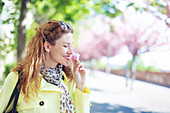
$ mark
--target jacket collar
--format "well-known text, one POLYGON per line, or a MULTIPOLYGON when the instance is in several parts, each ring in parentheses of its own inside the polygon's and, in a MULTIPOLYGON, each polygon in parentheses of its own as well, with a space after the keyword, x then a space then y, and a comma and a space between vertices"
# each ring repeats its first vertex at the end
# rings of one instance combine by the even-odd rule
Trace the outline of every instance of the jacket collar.
MULTIPOLYGON (((60 88, 58 87, 56 87, 56 85, 51 84, 45 81, 45 78, 44 80, 41 74, 39 74, 40 86, 40 91, 48 91, 61 92, 60 88)), ((68 83, 68 79, 64 72, 62 72, 62 76, 64 76, 64 80, 61 82, 68 83)))

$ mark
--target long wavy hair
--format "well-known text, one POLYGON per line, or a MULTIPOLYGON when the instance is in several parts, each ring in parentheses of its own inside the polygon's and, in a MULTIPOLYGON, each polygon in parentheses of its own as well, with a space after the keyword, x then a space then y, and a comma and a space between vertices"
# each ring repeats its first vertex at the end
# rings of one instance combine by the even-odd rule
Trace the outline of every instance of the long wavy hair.
MULTIPOLYGON (((44 47, 44 42, 47 41, 52 45, 55 45, 56 40, 58 40, 64 34, 69 33, 73 33, 73 30, 68 27, 70 26, 66 26, 69 28, 67 30, 63 30, 60 26, 59 28, 59 21, 52 20, 45 23, 41 26, 40 26, 35 29, 36 33, 31 39, 26 46, 24 52, 24 57, 21 59, 19 61, 16 66, 10 71, 17 72, 21 70, 22 70, 23 73, 21 77, 20 75, 20 82, 19 86, 21 89, 21 91, 24 95, 24 99, 29 99, 30 95, 30 93, 37 94, 38 89, 39 85, 39 75, 41 66, 45 64, 46 57, 46 53, 44 47)), ((73 75, 70 67, 66 66, 63 66, 63 70, 66 75, 70 80, 71 82, 73 79, 73 75)))

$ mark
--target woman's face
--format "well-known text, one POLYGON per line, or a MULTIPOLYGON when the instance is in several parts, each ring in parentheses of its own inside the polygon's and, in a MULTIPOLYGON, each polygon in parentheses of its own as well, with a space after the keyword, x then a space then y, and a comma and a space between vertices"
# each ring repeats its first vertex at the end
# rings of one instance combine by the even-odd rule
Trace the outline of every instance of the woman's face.
POLYGON ((72 52, 73 37, 72 33, 67 33, 63 35, 62 36, 60 39, 56 40, 56 44, 54 46, 52 45, 49 46, 50 51, 47 53, 47 57, 46 64, 48 67, 52 67, 52 68, 56 66, 59 63, 65 66, 69 66, 69 65, 71 61, 71 57, 73 50, 72 52))

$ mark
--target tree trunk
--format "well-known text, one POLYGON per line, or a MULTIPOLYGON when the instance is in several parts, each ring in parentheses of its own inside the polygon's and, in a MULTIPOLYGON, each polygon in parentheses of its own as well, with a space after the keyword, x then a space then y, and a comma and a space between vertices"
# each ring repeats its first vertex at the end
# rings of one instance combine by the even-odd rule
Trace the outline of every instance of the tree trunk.
POLYGON ((131 68, 131 87, 130 87, 132 91, 133 89, 133 84, 136 78, 136 73, 135 75, 136 69, 136 63, 135 59, 136 61, 136 56, 133 56, 131 68))
POLYGON ((110 57, 107 57, 107 61, 106 68, 105 69, 106 73, 110 74, 111 72, 110 59, 110 57))
POLYGON ((130 76, 130 61, 128 61, 125 68, 125 86, 128 87, 128 84, 130 76))
POLYGON ((25 19, 27 11, 28 10, 26 5, 28 1, 31 1, 29 0, 22 0, 21 3, 21 9, 20 10, 21 14, 19 20, 18 30, 17 33, 18 33, 17 42, 18 46, 17 44, 17 58, 21 57, 25 47, 26 39, 26 29, 24 25, 23 24, 23 20, 25 19))
POLYGON ((90 62, 91 65, 89 66, 91 67, 90 71, 90 75, 94 76, 94 71, 95 69, 94 65, 95 67, 95 59, 91 59, 90 62))

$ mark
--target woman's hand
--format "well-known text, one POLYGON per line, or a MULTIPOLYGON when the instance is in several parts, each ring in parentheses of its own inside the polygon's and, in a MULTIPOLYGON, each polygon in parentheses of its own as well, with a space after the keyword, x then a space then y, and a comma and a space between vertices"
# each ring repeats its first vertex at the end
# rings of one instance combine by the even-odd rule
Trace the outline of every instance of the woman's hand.
POLYGON ((74 58, 72 59, 73 63, 73 72, 76 84, 76 87, 83 92, 84 92, 85 85, 86 79, 86 72, 84 68, 77 58, 74 58))

